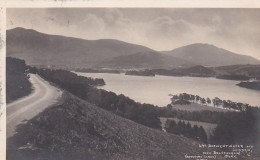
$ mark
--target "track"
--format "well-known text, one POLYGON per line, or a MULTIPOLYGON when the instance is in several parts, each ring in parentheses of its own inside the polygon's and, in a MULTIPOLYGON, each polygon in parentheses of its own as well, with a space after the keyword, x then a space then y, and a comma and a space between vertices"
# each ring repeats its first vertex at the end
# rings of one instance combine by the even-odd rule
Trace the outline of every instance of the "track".
POLYGON ((24 120, 28 120, 32 118, 41 112, 46 108, 57 101, 57 99, 61 96, 62 92, 58 89, 51 85, 46 81, 44 80, 39 76, 34 74, 30 74, 30 79, 29 79, 33 86, 33 92, 29 95, 20 99, 17 100, 9 104, 7 104, 7 116, 6 121, 7 125, 6 128, 6 132, 7 138, 8 138, 14 135, 15 133, 16 126, 22 123, 23 123, 24 120))

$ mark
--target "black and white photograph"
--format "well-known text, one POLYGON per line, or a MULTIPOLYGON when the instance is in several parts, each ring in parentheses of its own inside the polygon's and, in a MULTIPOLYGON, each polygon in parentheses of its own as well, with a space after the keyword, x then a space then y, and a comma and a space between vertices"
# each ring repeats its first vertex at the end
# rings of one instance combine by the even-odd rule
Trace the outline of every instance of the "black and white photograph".
POLYGON ((260 8, 161 8, 93 7, 69 8, 48 7, 44 8, 6 8, 6 160, 225 160, 260 160, 260 30, 260 8))

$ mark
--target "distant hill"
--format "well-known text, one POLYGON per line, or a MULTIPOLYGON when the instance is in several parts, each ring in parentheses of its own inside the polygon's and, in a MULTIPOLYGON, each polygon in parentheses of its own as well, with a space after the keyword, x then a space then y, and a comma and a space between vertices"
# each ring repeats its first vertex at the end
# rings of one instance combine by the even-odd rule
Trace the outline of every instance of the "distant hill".
POLYGON ((26 60, 27 64, 41 66, 50 66, 60 68, 91 68, 95 67, 116 68, 132 68, 145 68, 152 69, 156 68, 171 69, 181 67, 189 67, 197 65, 210 66, 219 66, 239 64, 256 64, 260 62, 252 57, 236 54, 223 49, 218 48, 212 45, 204 44, 194 44, 178 48, 171 51, 168 51, 161 53, 144 46, 133 44, 111 39, 91 40, 87 40, 75 38, 41 33, 31 29, 15 28, 7 31, 7 56, 15 57, 26 60))
POLYGON ((7 55, 10 56, 20 58, 26 60, 27 63, 31 65, 51 65, 62 66, 66 65, 71 67, 72 66, 81 66, 86 67, 94 65, 104 61, 110 60, 115 57, 123 55, 127 55, 132 54, 139 52, 149 52, 153 51, 153 50, 143 46, 128 43, 116 40, 109 39, 95 40, 86 40, 68 37, 53 35, 44 34, 31 29, 15 28, 7 31, 7 55))
POLYGON ((199 65, 208 66, 223 66, 227 65, 246 64, 260 64, 260 61, 252 57, 243 55, 236 54, 224 49, 220 48, 217 47, 213 45, 197 43, 198 44, 193 44, 185 46, 175 49, 171 51, 166 51, 162 52, 162 53, 190 61, 199 65))
POLYGON ((211 76, 215 75, 215 74, 214 70, 211 69, 200 65, 196 65, 198 66, 194 66, 189 68, 181 69, 183 70, 182 73, 185 73, 189 75, 200 75, 211 76))
POLYGON ((148 69, 160 68, 169 69, 181 67, 189 67, 195 65, 195 64, 185 60, 178 58, 173 57, 169 55, 164 55, 160 53, 153 51, 151 52, 139 52, 134 54, 128 55, 124 55, 116 57, 109 61, 105 61, 99 64, 100 67, 113 68, 120 69, 125 68, 123 69, 139 68, 144 68, 142 69, 150 68, 148 69))
POLYGON ((163 67, 168 65, 173 66, 185 65, 190 62, 178 59, 173 57, 162 55, 158 52, 143 46, 110 39, 92 40, 86 40, 75 38, 53 35, 44 34, 30 29, 16 28, 7 31, 7 55, 13 57, 24 59, 30 65, 54 66, 63 68, 66 67, 74 68, 79 67, 98 67, 102 66, 107 67, 113 66, 111 63, 115 66, 127 68, 133 64, 132 66, 145 67, 163 66, 163 67))
POLYGON ((223 66, 211 68, 218 74, 216 75, 237 75, 246 76, 251 78, 255 78, 259 80, 260 78, 260 65, 232 65, 228 66, 223 66))
POLYGON ((178 68, 170 70, 162 69, 154 69, 149 71, 153 73, 156 74, 160 75, 175 76, 184 76, 201 77, 210 77, 215 76, 215 71, 213 69, 199 65, 195 66, 194 66, 186 68, 178 68))
POLYGON ((246 88, 255 90, 259 90, 260 92, 260 81, 256 81, 252 82, 241 82, 235 85, 239 85, 238 86, 246 88))

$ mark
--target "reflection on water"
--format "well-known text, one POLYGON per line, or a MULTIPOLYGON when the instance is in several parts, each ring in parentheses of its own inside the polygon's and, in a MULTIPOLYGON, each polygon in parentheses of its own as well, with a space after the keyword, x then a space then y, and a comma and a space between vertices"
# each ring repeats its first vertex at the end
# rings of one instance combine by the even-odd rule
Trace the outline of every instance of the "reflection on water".
POLYGON ((153 77, 133 76, 121 74, 95 73, 77 73, 81 75, 96 78, 102 78, 106 81, 106 85, 101 87, 100 88, 117 93, 118 94, 123 94, 133 99, 138 102, 154 104, 160 106, 165 106, 170 103, 170 98, 169 94, 177 94, 186 92, 187 93, 201 96, 206 98, 207 97, 211 98, 218 97, 224 100, 229 100, 237 102, 247 103, 254 106, 260 106, 260 92, 258 91, 242 88, 235 85, 240 81, 221 80, 213 78, 186 77, 184 77, 157 76, 153 77))

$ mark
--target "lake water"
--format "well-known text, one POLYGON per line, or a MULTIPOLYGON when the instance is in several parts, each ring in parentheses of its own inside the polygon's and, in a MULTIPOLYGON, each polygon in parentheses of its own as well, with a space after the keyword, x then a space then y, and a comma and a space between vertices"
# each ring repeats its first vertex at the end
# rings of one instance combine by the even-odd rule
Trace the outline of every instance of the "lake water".
POLYGON ((124 75, 123 73, 119 74, 99 73, 76 73, 83 76, 98 78, 102 78, 106 81, 106 85, 99 88, 119 94, 123 94, 134 100, 138 102, 144 103, 148 103, 160 106, 165 106, 170 103, 170 98, 169 94, 190 93, 188 94, 198 95, 204 98, 208 97, 211 98, 218 97, 223 100, 230 100, 236 102, 248 103, 253 106, 260 106, 260 91, 251 90, 234 85, 240 82, 239 81, 223 80, 212 78, 188 77, 157 76, 153 77, 137 76, 124 75))

